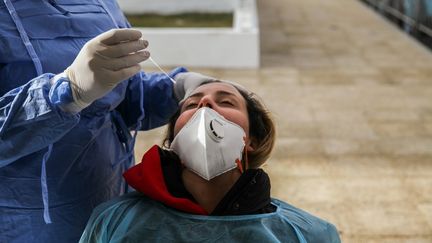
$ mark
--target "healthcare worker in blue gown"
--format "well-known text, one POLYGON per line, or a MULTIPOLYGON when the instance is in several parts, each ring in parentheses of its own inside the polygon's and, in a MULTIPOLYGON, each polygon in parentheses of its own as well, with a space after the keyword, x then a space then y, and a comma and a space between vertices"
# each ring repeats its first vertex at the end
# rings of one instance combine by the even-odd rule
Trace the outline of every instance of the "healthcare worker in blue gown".
MULTIPOLYGON (((128 189, 121 174, 133 164, 133 152, 134 138, 129 131, 150 129, 163 125, 177 108, 178 102, 173 95, 173 84, 167 76, 158 73, 150 74, 142 72, 138 64, 150 56, 145 49, 148 44, 137 30, 127 29, 129 24, 114 0, 27 0, 23 1, 5 0, 0 2, 0 242, 8 243, 39 242, 77 242, 93 209, 99 204, 123 193, 128 189)), ((180 68, 170 72, 172 77, 185 70, 180 68)))
POLYGON ((275 141, 275 128, 269 113, 257 97, 242 87, 232 82, 221 82, 213 78, 190 72, 185 72, 177 75, 175 79, 179 81, 195 82, 203 85, 188 88, 180 107, 169 123, 164 145, 160 147, 155 145, 146 152, 140 163, 127 170, 124 174, 125 180, 137 190, 102 204, 95 209, 79 243, 164 242, 249 242, 340 243, 339 235, 334 225, 280 200, 271 198, 270 189, 270 178, 261 167, 269 157, 275 141))

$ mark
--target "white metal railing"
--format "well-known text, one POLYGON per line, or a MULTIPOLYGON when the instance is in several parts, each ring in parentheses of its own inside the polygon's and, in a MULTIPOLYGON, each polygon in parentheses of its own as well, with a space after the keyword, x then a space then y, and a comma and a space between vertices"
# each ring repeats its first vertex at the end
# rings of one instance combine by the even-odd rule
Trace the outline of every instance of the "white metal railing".
POLYGON ((432 38, 432 0, 361 0, 373 6, 380 11, 388 14, 401 21, 405 24, 411 28, 423 33, 432 38))

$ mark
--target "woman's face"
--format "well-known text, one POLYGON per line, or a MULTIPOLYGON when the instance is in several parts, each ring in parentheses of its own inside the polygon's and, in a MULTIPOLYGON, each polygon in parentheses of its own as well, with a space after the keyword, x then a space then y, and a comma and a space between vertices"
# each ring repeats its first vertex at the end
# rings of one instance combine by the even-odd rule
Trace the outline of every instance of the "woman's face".
POLYGON ((195 90, 192 93, 183 103, 181 107, 180 115, 177 120, 174 127, 174 135, 175 137, 178 133, 200 107, 207 107, 216 111, 226 119, 242 127, 246 134, 247 141, 249 137, 249 123, 246 102, 242 95, 232 85, 224 83, 215 83, 210 83, 200 86, 195 90))

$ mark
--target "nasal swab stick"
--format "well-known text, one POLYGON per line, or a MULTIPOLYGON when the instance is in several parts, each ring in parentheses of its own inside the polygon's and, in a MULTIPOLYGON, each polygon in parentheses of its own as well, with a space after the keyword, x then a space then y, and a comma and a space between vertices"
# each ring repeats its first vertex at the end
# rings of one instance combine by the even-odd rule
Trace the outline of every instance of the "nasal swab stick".
POLYGON ((151 56, 150 55, 149 60, 162 72, 174 83, 176 83, 176 81, 170 77, 167 73, 168 72, 166 72, 153 60, 151 56))

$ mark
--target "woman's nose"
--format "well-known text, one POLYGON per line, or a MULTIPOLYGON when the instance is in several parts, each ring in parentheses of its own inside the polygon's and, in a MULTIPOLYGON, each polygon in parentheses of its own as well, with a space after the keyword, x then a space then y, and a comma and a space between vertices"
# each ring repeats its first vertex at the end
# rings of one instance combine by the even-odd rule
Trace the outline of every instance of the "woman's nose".
POLYGON ((212 100, 209 96, 205 96, 203 97, 202 97, 198 105, 198 108, 206 107, 211 108, 215 107, 214 106, 214 104, 212 100))

